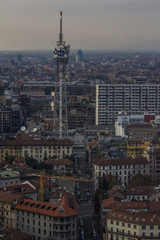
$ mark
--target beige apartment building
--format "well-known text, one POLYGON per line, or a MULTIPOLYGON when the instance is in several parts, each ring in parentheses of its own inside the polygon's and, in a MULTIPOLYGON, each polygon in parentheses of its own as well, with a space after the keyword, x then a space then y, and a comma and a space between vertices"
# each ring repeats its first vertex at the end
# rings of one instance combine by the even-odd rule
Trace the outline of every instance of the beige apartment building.
POLYGON ((126 211, 114 210, 112 209, 111 211, 107 213, 106 224, 106 231, 105 240, 135 240, 136 238, 145 240, 156 240, 160 239, 160 214, 158 213, 139 212, 133 211, 132 212, 126 211))
POLYGON ((0 192, 0 224, 6 226, 6 227, 10 227, 14 229, 15 229, 16 225, 15 224, 15 206, 20 202, 23 197, 21 194, 17 194, 5 192, 0 192))
POLYGON ((63 158, 67 155, 72 155, 72 151, 73 143, 72 141, 67 139, 63 139, 64 140, 14 140, 6 140, 0 141, 0 158, 1 160, 5 160, 6 156, 9 155, 15 156, 17 158, 30 157, 35 159, 39 161, 39 162, 57 155, 58 158, 63 158))

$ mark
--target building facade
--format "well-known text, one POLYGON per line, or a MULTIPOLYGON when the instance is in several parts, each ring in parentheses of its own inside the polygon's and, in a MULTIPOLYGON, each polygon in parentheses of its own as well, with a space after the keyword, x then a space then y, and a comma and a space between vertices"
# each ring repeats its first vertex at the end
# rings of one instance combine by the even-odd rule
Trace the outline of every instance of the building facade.
POLYGON ((60 205, 51 204, 42 202, 35 201, 27 199, 23 199, 23 200, 20 204, 16 206, 16 224, 17 228, 23 232, 33 235, 35 240, 62 240, 60 239, 69 240, 77 240, 77 214, 78 216, 77 208, 77 204, 75 203, 75 199, 70 199, 68 198, 66 203, 66 196, 62 197, 60 205))
POLYGON ((10 156, 11 155, 16 157, 17 158, 30 157, 35 159, 39 161, 43 161, 45 159, 51 158, 52 156, 56 156, 60 158, 62 158, 67 155, 72 155, 72 151, 73 143, 71 140, 67 140, 65 139, 63 140, 31 140, 33 141, 27 140, 23 140, 25 141, 19 140, 6 140, 0 141, 0 149, 1 147, 0 155, 0 159, 5 160, 6 156, 10 156))
POLYGON ((96 125, 114 125, 116 119, 119 111, 125 111, 129 114, 143 114, 144 112, 153 113, 157 115, 160 114, 160 84, 142 84, 136 85, 130 84, 100 84, 96 86, 96 125))
POLYGON ((14 229, 16 228, 15 221, 16 217, 15 216, 15 206, 20 202, 23 197, 21 194, 17 194, 5 192, 0 192, 0 222, 1 226, 2 224, 7 227, 10 227, 14 229))
POLYGON ((159 218, 160 220, 160 215, 158 212, 157 214, 153 213, 142 213, 134 211, 135 212, 111 210, 107 215, 106 222, 107 220, 106 229, 106 240, 135 240, 136 238, 145 240, 149 239, 156 240, 160 239, 160 223, 159 218))
POLYGON ((138 157, 134 158, 114 159, 108 159, 106 160, 102 158, 97 159, 94 163, 94 181, 95 187, 96 189, 99 185, 99 178, 100 178, 106 175, 110 175, 114 176, 122 182, 122 184, 127 185, 133 176, 139 173, 144 174, 150 175, 150 166, 148 160, 144 157, 138 157))

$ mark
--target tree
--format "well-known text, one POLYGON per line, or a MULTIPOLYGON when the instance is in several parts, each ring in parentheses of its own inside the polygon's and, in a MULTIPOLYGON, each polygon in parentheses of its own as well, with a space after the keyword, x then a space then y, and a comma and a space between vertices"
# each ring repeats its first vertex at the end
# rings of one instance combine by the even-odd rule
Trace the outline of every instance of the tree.
POLYGON ((26 160, 26 164, 34 169, 38 169, 38 164, 37 160, 33 159, 35 158, 27 157, 26 160))
POLYGON ((130 182, 129 185, 132 186, 149 186, 153 183, 152 182, 151 178, 147 175, 143 175, 139 173, 134 176, 133 177, 130 182))
POLYGON ((99 186, 100 188, 105 190, 107 191, 113 187, 115 185, 120 185, 122 184, 120 180, 119 180, 115 177, 111 175, 106 175, 99 179, 99 186))
POLYGON ((15 159, 15 157, 11 155, 6 154, 5 160, 8 164, 12 164, 15 159))

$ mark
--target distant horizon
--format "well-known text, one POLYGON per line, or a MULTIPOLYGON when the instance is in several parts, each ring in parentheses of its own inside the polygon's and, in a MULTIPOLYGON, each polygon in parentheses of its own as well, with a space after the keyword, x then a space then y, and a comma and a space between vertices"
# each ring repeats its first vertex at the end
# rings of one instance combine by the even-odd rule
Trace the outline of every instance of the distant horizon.
MULTIPOLYGON (((100 53, 107 52, 134 52, 132 53, 139 52, 154 52, 158 53, 159 52, 160 54, 160 49, 132 49, 88 49, 78 48, 76 49, 70 49, 70 52, 75 52, 79 50, 79 49, 83 51, 84 52, 102 52, 100 53)), ((52 52, 52 49, 23 49, 25 50, 19 49, 7 49, 5 50, 0 50, 0 52, 33 52, 31 51, 36 52, 52 52)))

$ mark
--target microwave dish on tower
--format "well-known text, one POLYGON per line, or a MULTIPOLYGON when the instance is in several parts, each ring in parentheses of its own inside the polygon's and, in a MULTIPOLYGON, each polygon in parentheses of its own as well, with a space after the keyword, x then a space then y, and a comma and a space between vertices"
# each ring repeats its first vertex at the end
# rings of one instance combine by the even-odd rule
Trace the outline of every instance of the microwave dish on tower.
POLYGON ((21 132, 22 130, 24 132, 26 128, 24 127, 26 126, 22 126, 21 128, 21 132))

